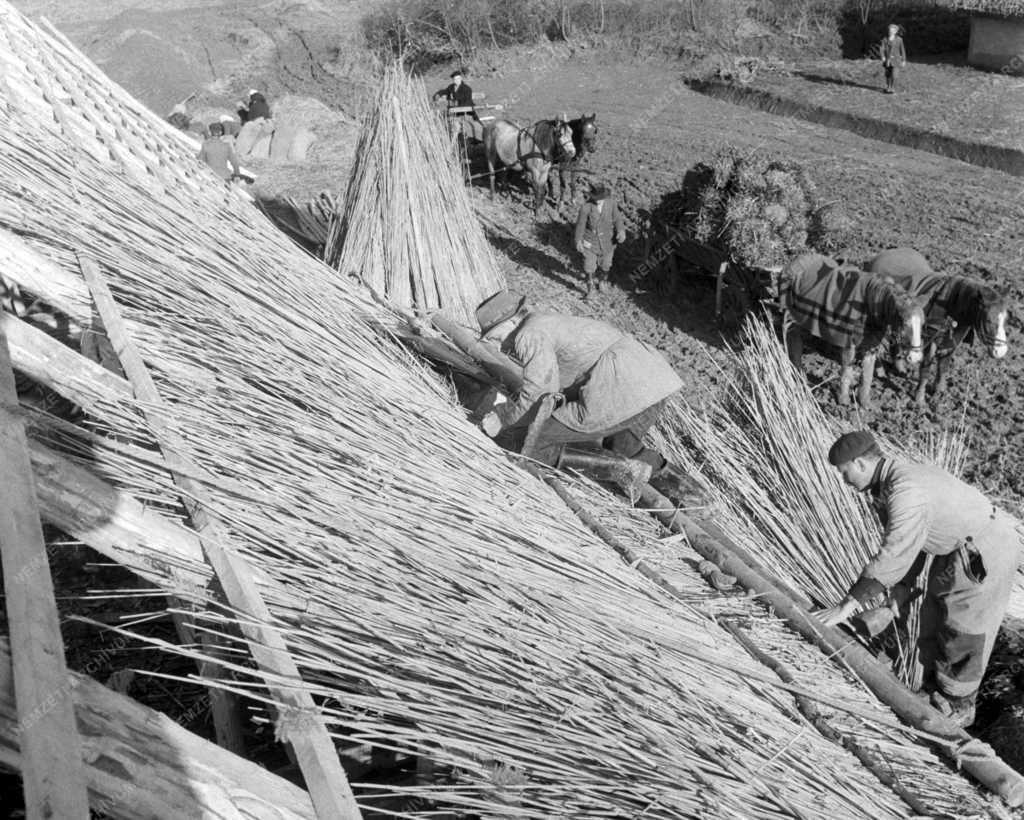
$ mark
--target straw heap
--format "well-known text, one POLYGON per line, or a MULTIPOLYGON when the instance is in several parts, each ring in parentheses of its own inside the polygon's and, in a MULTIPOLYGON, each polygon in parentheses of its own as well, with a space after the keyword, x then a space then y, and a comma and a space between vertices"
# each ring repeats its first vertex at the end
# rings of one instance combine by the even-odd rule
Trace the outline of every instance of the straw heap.
MULTIPOLYGON (((199 469, 214 511, 229 528, 231 547, 258 569, 260 589, 337 743, 367 743, 433 759, 437 774, 394 789, 388 809, 407 817, 437 815, 435 805, 491 817, 544 818, 561 817, 896 818, 908 810, 851 756, 812 731, 793 710, 791 697, 697 606, 671 598, 620 560, 575 520, 549 490, 514 466, 448 399, 447 390, 374 329, 376 307, 278 232, 251 206, 232 197, 188 156, 181 163, 209 187, 155 186, 146 171, 106 150, 113 121, 161 151, 174 136, 153 115, 119 105, 102 75, 68 44, 43 37, 3 0, 0 49, 13 93, 0 109, 0 252, 23 263, 22 243, 69 279, 78 275, 76 251, 96 257, 171 415, 169 426, 199 469), (68 109, 65 126, 53 117, 24 68, 42 52, 85 92, 97 133, 82 127, 84 111, 68 109)), ((151 444, 154 439, 136 402, 107 395, 91 408, 105 426, 86 430, 33 415, 33 437, 73 449, 81 461, 167 516, 181 513, 176 489, 151 444), (138 446, 104 434, 105 428, 126 432, 138 446)), ((208 611, 199 626, 231 638, 239 617, 175 580, 201 570, 198 560, 159 554, 132 567, 167 592, 208 611)), ((242 648, 223 662, 235 677, 208 683, 238 690, 252 704, 273 705, 242 648)), ((91 313, 81 281, 66 301, 75 317, 91 313)), ((355 783, 362 806, 381 806, 381 789, 355 783)), ((285 715, 278 729, 295 731, 302 715, 285 715)), ((650 521, 632 537, 649 537, 650 521)))
POLYGON ((687 198, 695 197, 692 230, 695 240, 720 248, 741 264, 754 267, 774 267, 783 265, 793 254, 812 248, 828 251, 838 239, 834 234, 838 224, 834 207, 823 208, 809 174, 797 163, 760 151, 747 153, 728 147, 718 152, 709 164, 698 166, 693 175, 697 188, 687 198))
POLYGON ((441 310, 473 327, 473 310, 483 299, 504 287, 504 279, 472 208, 453 144, 436 112, 427 105, 428 95, 421 81, 413 79, 395 63, 385 73, 375 103, 364 121, 343 209, 333 217, 324 256, 330 265, 345 274, 353 272, 397 306, 441 310))

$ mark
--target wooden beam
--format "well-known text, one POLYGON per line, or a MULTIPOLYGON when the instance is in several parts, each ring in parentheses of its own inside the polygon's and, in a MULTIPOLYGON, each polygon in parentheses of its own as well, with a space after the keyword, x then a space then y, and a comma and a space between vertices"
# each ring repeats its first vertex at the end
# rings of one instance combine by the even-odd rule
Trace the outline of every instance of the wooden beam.
POLYGON ((149 372, 126 330, 118 309, 95 260, 81 256, 79 262, 99 315, 138 399, 144 404, 146 416, 200 537, 204 552, 223 587, 229 603, 242 614, 240 622, 254 659, 265 676, 267 685, 276 701, 286 707, 277 727, 294 750, 318 815, 322 818, 356 819, 361 816, 336 750, 309 692, 305 690, 299 671, 280 632, 270 626, 273 617, 254 583, 249 565, 229 544, 227 529, 209 510, 205 487, 187 475, 196 469, 167 419, 162 400, 149 372))
POLYGON ((39 513, 25 433, 19 413, 15 381, 5 337, 0 332, 0 461, 5 475, 0 483, 0 556, 2 560, 8 627, 13 648, 13 681, 22 754, 24 761, 23 783, 27 817, 31 820, 48 820, 55 817, 70 820, 89 820, 89 807, 80 743, 71 702, 59 619, 39 513))
MULTIPOLYGON (((309 795, 294 784, 198 736, 170 718, 104 686, 85 675, 69 673, 68 687, 80 730, 86 779, 93 808, 100 814, 122 820, 152 820, 156 818, 237 818, 247 820, 312 820, 316 817, 309 795)), ((0 764, 22 771, 27 763, 19 748, 18 718, 14 701, 10 650, 0 637, 0 764)), ((65 815, 54 815, 55 820, 63 820, 65 815)))

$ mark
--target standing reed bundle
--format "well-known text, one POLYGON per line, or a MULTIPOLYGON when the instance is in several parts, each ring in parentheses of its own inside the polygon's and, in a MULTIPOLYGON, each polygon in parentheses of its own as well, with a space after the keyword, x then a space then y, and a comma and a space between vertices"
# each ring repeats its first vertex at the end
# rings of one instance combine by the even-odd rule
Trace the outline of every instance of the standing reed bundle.
MULTIPOLYGON (((368 743, 436 761, 437 778, 395 789, 402 817, 435 816, 439 805, 490 817, 554 817, 897 818, 907 812, 858 762, 801 724, 781 686, 694 605, 673 599, 622 562, 573 519, 548 489, 516 468, 488 439, 468 425, 441 385, 375 330, 379 310, 325 266, 299 250, 253 209, 218 189, 169 188, 161 193, 90 139, 43 125, 46 103, 35 96, 0 108, 0 254, 12 276, 35 277, 41 297, 61 300, 76 319, 88 321, 91 304, 78 272, 78 253, 96 258, 168 409, 167 424, 192 462, 233 549, 259 569, 258 583, 280 632, 337 743, 368 743)), ((138 401, 111 391, 90 405, 104 425, 88 429, 33 415, 33 437, 72 450, 79 462, 168 517, 185 518, 175 485, 151 447, 154 437, 138 401), (133 445, 103 433, 131 431, 133 445)), ((202 611, 196 626, 238 649, 208 661, 227 667, 236 676, 203 681, 279 711, 278 734, 302 731, 303 717, 273 699, 233 636, 245 614, 223 610, 199 588, 178 589, 174 578, 210 576, 200 557, 154 553, 131 567, 202 611)), ((38 35, 32 41, 70 76, 76 64, 67 48, 38 35)), ((32 85, 17 73, 24 37, 4 53, 8 82, 29 95, 32 85)), ((100 530, 119 510, 97 493, 89 526, 100 530)), ((143 118, 115 108, 127 130, 162 144, 143 118)), ((1 0, 7 30, 33 31, 29 23, 1 0)), ((110 100, 102 80, 78 74, 91 99, 110 100)), ((381 789, 355 783, 361 806, 378 805, 381 789)), ((167 651, 196 656, 193 646, 165 646, 167 651)))
POLYGON ((406 74, 398 63, 386 69, 375 103, 364 121, 343 209, 333 217, 324 253, 327 263, 345 274, 353 272, 393 303, 402 308, 443 309, 457 320, 474 327, 473 310, 483 299, 504 287, 504 278, 473 211, 453 144, 436 112, 430 109, 424 84, 406 74))

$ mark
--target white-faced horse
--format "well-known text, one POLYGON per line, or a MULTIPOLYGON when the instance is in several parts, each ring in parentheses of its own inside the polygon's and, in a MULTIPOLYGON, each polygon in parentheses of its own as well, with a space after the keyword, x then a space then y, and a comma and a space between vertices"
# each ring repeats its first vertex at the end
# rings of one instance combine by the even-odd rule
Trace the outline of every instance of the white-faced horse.
POLYGON ((1002 359, 1008 351, 1007 328, 1008 305, 1006 298, 985 283, 960 276, 948 276, 935 273, 923 255, 911 248, 896 248, 881 252, 868 265, 870 271, 890 277, 912 294, 924 300, 926 317, 924 351, 914 400, 920 405, 925 405, 929 369, 932 362, 936 363, 936 377, 932 394, 938 396, 944 389, 957 347, 964 341, 970 343, 977 334, 993 358, 1002 359))
POLYGON ((901 348, 912 363, 922 359, 923 304, 891 279, 865 272, 815 253, 806 253, 790 261, 780 274, 780 300, 787 316, 787 344, 793 364, 800 369, 803 350, 801 330, 840 348, 841 373, 838 394, 839 404, 849 404, 849 394, 853 378, 853 367, 858 351, 863 357, 858 401, 862 407, 870 407, 872 378, 878 350, 890 331, 898 331, 901 348))
POLYGON ((499 160, 503 167, 503 181, 506 192, 508 188, 507 169, 524 170, 528 176, 534 192, 534 214, 538 216, 546 194, 548 179, 552 163, 575 156, 571 129, 568 123, 560 120, 543 120, 535 124, 529 129, 521 129, 509 120, 498 119, 484 129, 483 140, 489 175, 491 197, 495 194, 494 169, 499 160))

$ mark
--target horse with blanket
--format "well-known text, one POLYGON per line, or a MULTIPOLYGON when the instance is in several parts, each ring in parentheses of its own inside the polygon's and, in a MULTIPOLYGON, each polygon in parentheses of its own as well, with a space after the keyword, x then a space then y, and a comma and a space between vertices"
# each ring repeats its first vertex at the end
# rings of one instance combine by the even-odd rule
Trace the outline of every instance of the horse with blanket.
POLYGON ((597 138, 596 112, 567 121, 572 133, 572 141, 575 153, 571 156, 565 156, 558 162, 557 173, 550 176, 551 192, 558 205, 562 205, 567 198, 571 201, 575 199, 577 177, 580 172, 581 162, 587 155, 596 152, 597 138))
POLYGON ((568 123, 557 119, 539 121, 528 129, 522 129, 509 120, 499 119, 485 127, 483 135, 484 148, 488 168, 491 197, 495 194, 494 169, 499 160, 503 167, 503 182, 506 193, 508 189, 507 173, 509 168, 519 171, 525 170, 528 176, 534 192, 534 215, 538 216, 546 195, 549 175, 552 164, 575 155, 571 129, 568 123))
POLYGON ((911 248, 896 248, 881 252, 869 263, 868 270, 890 277, 912 294, 924 300, 926 316, 924 336, 924 349, 915 396, 918 405, 924 406, 930 365, 936 362, 936 377, 933 389, 934 397, 942 393, 958 347, 965 340, 969 345, 975 336, 979 337, 992 357, 998 359, 1004 358, 1008 350, 1006 321, 1008 313, 1007 299, 991 287, 982 282, 959 276, 949 276, 935 273, 923 255, 911 248))
POLYGON ((898 332, 900 345, 910 362, 920 362, 922 355, 923 302, 915 298, 890 278, 875 275, 816 253, 806 253, 790 261, 781 272, 779 282, 780 301, 785 312, 787 330, 786 339, 791 360, 798 369, 802 369, 803 340, 801 330, 841 349, 841 372, 838 393, 839 404, 848 405, 853 376, 853 365, 859 350, 863 359, 858 400, 862 407, 869 407, 874 364, 880 347, 890 332, 898 332))

